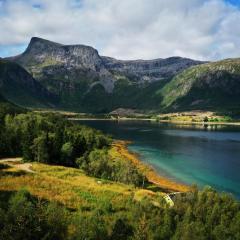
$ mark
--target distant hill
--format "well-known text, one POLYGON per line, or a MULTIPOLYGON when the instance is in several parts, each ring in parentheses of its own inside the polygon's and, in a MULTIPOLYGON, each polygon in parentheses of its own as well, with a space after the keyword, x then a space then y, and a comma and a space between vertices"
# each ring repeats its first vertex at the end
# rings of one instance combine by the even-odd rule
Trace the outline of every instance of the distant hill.
POLYGON ((107 57, 100 57, 102 58, 107 69, 117 76, 122 75, 127 77, 133 81, 139 84, 150 83, 166 79, 170 79, 182 71, 186 69, 191 66, 202 64, 203 62, 181 57, 172 57, 164 59, 158 58, 160 59, 148 60, 118 60, 113 58, 107 57))

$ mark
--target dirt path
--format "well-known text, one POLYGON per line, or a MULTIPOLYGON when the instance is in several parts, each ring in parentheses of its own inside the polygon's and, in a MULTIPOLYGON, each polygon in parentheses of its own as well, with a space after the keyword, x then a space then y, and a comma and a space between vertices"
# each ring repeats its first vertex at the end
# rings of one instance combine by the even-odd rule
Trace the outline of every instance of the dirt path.
POLYGON ((31 169, 32 165, 31 163, 22 163, 22 158, 7 158, 5 159, 0 159, 0 163, 3 163, 11 167, 17 168, 17 169, 25 171, 29 173, 34 173, 36 172, 31 169))

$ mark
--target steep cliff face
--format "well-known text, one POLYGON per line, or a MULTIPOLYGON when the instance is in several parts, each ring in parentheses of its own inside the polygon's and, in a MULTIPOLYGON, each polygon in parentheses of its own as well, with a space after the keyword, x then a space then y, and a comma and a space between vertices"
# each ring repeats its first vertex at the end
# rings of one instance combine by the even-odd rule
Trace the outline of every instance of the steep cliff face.
POLYGON ((28 107, 47 107, 54 106, 57 102, 57 97, 53 94, 48 91, 37 81, 24 69, 22 67, 15 63, 4 60, 0 60, 0 92, 3 96, 3 97, 12 102, 16 104, 28 107))
POLYGON ((102 57, 103 60, 107 69, 113 72, 121 73, 134 79, 141 83, 146 82, 151 82, 158 81, 166 79, 170 79, 182 71, 191 66, 202 64, 205 62, 192 60, 190 59, 178 57, 173 57, 165 59, 145 60, 136 60, 128 61, 118 60, 113 58, 107 57, 102 57))
POLYGON ((93 84, 101 84, 105 88, 106 92, 112 92, 114 85, 114 79, 111 74, 105 67, 102 60, 97 51, 91 47, 83 45, 63 45, 39 38, 32 38, 28 47, 24 53, 15 57, 11 58, 11 60, 15 61, 25 68, 35 77, 40 81, 46 83, 46 79, 58 80, 62 79, 66 82, 68 79, 69 85, 73 85, 73 82, 78 81, 78 74, 80 82, 84 76, 89 80, 88 83, 90 90, 93 84))

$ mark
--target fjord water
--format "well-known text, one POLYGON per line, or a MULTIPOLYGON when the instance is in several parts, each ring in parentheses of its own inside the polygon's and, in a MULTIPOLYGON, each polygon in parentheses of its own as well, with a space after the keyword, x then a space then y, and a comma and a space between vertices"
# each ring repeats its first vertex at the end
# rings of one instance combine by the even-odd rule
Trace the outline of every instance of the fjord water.
POLYGON ((88 121, 80 121, 80 123, 99 129, 106 133, 111 134, 114 138, 133 141, 133 143, 129 145, 129 149, 139 154, 141 160, 153 166, 160 174, 176 181, 188 184, 196 184, 201 187, 206 185, 210 185, 220 191, 230 192, 240 199, 240 127, 220 126, 194 126, 178 125, 137 121, 106 121, 90 120, 88 121))

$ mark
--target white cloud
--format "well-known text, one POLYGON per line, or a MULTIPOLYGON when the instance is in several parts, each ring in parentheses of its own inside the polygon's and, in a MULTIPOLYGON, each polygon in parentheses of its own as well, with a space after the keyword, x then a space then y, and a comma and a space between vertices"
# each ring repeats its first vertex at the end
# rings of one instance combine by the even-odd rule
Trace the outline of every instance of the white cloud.
POLYGON ((148 59, 178 55, 198 59, 210 60, 229 57, 240 57, 240 43, 239 39, 240 33, 240 10, 221 0, 117 0, 6 0, 0 2, 0 50, 5 46, 13 45, 26 44, 32 36, 37 36, 63 43, 68 44, 78 43, 90 45, 98 49, 101 54, 123 59, 148 59))

